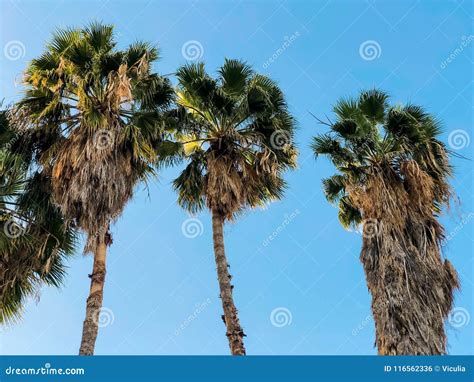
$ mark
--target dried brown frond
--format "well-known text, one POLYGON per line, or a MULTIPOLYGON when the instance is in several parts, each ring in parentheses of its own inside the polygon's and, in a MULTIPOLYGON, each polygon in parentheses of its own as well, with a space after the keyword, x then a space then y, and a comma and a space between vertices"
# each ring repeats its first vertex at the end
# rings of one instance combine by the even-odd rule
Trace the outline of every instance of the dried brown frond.
POLYGON ((348 193, 355 206, 361 211, 364 219, 375 219, 391 225, 395 227, 400 231, 404 229, 406 210, 409 203, 408 196, 397 174, 389 167, 374 167, 373 172, 368 178, 365 184, 347 185, 348 193))
POLYGON ((432 207, 434 199, 434 181, 426 172, 422 170, 416 162, 411 160, 401 163, 400 167, 400 171, 404 179, 405 188, 409 197, 412 208, 418 208, 424 214, 428 214, 432 211, 432 207))
POLYGON ((53 190, 53 197, 64 215, 76 220, 77 224, 88 233, 89 238, 85 251, 92 251, 98 243, 104 240, 109 224, 119 216, 127 202, 131 197, 136 179, 133 173, 130 153, 123 149, 120 137, 120 126, 116 125, 115 129, 101 130, 94 134, 83 134, 83 128, 75 130, 61 148, 52 170, 53 190))
POLYGON ((361 256, 369 289, 372 295, 372 307, 376 328, 376 341, 379 353, 383 355, 417 355, 444 354, 446 350, 446 337, 444 327, 444 322, 452 308, 454 298, 453 293, 459 286, 457 274, 449 262, 441 259, 438 245, 432 236, 434 231, 430 229, 428 222, 414 222, 408 224, 404 237, 400 237, 398 232, 393 230, 391 226, 384 224, 379 224, 376 237, 365 238, 361 256))
POLYGON ((459 287, 459 281, 455 270, 448 261, 441 258, 440 243, 443 237, 443 229, 434 216, 434 182, 414 161, 407 161, 401 165, 401 177, 389 170, 376 170, 368 179, 364 186, 349 187, 350 197, 362 212, 365 219, 370 219, 370 224, 376 224, 370 230, 374 235, 364 235, 361 259, 365 270, 368 286, 372 296, 372 309, 376 326, 376 341, 379 353, 383 355, 411 355, 444 354, 446 350, 446 336, 443 323, 452 308, 454 290, 459 287))
POLYGON ((245 204, 246 196, 246 190, 244 180, 244 175, 241 169, 236 167, 236 163, 230 156, 216 156, 212 150, 207 157, 207 166, 208 172, 206 184, 206 199, 209 209, 217 211, 228 219, 232 219, 234 214, 245 204))

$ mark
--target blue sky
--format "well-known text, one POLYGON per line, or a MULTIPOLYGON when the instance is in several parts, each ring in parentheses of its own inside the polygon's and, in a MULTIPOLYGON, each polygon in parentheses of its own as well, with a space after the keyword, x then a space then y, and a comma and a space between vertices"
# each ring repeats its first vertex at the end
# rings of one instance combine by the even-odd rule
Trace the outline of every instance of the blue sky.
MULTIPOLYGON (((374 354, 374 324, 370 314, 370 300, 359 258, 361 235, 343 230, 337 220, 337 210, 324 200, 320 180, 334 173, 332 167, 324 157, 315 161, 308 147, 312 136, 325 130, 309 115, 331 116, 331 105, 342 96, 354 96, 362 89, 380 87, 391 94, 393 103, 411 102, 422 105, 441 119, 446 130, 442 137, 459 154, 473 159, 472 65, 473 61, 472 7, 469 1, 76 1, 35 1, 1 0, 0 98, 10 103, 22 95, 19 80, 27 62, 39 54, 55 27, 80 26, 94 19, 115 25, 120 48, 138 39, 151 41, 160 47, 162 57, 155 69, 163 74, 173 73, 178 66, 199 55, 212 73, 225 57, 246 59, 256 70, 277 80, 283 90, 299 125, 296 140, 300 150, 299 169, 285 176, 290 186, 284 200, 251 212, 226 227, 226 247, 235 286, 234 295, 246 337, 247 354, 374 354)), ((141 187, 113 229, 114 241, 109 253, 103 319, 95 354, 228 354, 215 270, 209 214, 201 213, 193 220, 178 207, 170 183, 177 175, 178 168, 163 171, 147 192, 141 187), (196 224, 198 236, 189 239, 192 224, 196 224)), ((22 322, 1 330, 0 353, 4 354, 77 354, 93 258, 79 254, 69 264, 69 274, 62 289, 43 289, 39 298, 28 303, 22 322)), ((456 174, 452 183, 460 199, 442 219, 451 238, 443 250, 459 272, 463 289, 456 295, 456 316, 447 324, 450 354, 473 354, 473 178, 472 161, 454 158, 456 174)))

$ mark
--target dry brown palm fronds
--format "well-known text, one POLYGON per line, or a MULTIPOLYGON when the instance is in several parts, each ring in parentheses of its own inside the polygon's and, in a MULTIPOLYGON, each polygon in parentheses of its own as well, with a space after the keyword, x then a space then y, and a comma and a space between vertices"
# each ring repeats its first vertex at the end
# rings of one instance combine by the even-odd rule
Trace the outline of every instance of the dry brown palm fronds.
POLYGON ((365 186, 349 188, 351 198, 361 211, 365 219, 372 219, 370 223, 378 225, 371 229, 372 235, 364 235, 361 257, 369 289, 372 295, 372 307, 376 328, 376 342, 380 354, 389 355, 413 354, 444 354, 446 350, 446 337, 444 329, 444 321, 452 307, 454 290, 460 287, 456 272, 449 262, 442 259, 439 246, 443 236, 443 229, 434 216, 433 205, 434 201, 433 180, 413 162, 406 162, 401 165, 401 177, 396 176, 391 172, 378 171, 368 179, 365 186))
POLYGON ((418 208, 423 215, 428 214, 432 211, 432 207, 434 199, 434 180, 424 171, 423 171, 415 161, 406 161, 401 163, 400 167, 400 171, 404 178, 404 184, 411 203, 411 207, 414 209, 418 208))
POLYGON ((406 213, 409 202, 408 196, 397 176, 391 169, 376 168, 373 174, 369 177, 364 185, 347 185, 347 190, 350 198, 354 204, 362 213, 364 219, 375 219, 397 228, 401 233, 405 226, 406 213))
POLYGON ((129 152, 122 149, 121 142, 119 138, 120 130, 117 128, 113 130, 100 130, 93 136, 83 134, 78 130, 73 132, 58 154, 52 170, 54 200, 59 206, 63 214, 74 218, 78 225, 88 233, 89 239, 85 251, 91 251, 99 241, 104 240, 104 234, 110 222, 117 218, 132 195, 134 185, 136 180, 132 170, 132 160, 129 152))
POLYGON ((120 109, 120 105, 125 102, 129 102, 133 100, 131 88, 131 82, 127 72, 128 68, 126 64, 121 64, 117 73, 114 72, 109 75, 108 86, 106 90, 108 107, 110 108, 111 112, 116 112, 120 109))
POLYGON ((236 168, 235 163, 231 158, 224 156, 215 157, 212 152, 208 157, 207 162, 208 173, 206 185, 206 199, 209 208, 216 210, 228 219, 232 219, 233 215, 245 204, 246 196, 246 189, 243 182, 243 173, 236 168))
POLYGON ((417 222, 408 226, 404 237, 399 237, 399 232, 388 225, 380 225, 378 233, 375 237, 365 238, 361 256, 369 289, 372 295, 372 309, 376 326, 376 342, 380 355, 401 355, 444 354, 446 350, 446 337, 444 329, 444 322, 452 307, 454 290, 460 287, 456 272, 450 263, 441 259, 438 243, 427 237, 425 222, 417 222), (427 244, 423 247, 419 246, 420 241, 427 244), (404 243, 412 243, 408 248, 404 243))

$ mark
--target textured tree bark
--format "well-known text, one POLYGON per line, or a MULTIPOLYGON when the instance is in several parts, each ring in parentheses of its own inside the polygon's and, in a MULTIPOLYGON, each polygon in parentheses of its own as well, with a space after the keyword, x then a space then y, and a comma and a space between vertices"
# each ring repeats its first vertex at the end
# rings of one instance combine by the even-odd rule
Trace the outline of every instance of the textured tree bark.
POLYGON ((379 223, 375 235, 364 239, 361 257, 369 290, 372 296, 372 311, 375 323, 376 335, 376 343, 379 355, 437 355, 446 353, 446 336, 444 323, 452 308, 454 291, 459 285, 456 272, 450 262, 441 258, 440 249, 437 243, 429 238, 429 233, 435 231, 430 226, 430 221, 422 224, 412 224, 406 228, 406 237, 398 237, 390 228, 379 223))
POLYGON ((220 299, 221 297, 224 312, 223 319, 227 329, 226 333, 232 355, 246 355, 243 339, 245 335, 239 323, 238 312, 234 304, 232 293, 231 276, 228 270, 228 265, 225 253, 223 232, 224 218, 219 212, 214 210, 212 214, 213 240, 214 244, 215 259, 217 267, 218 278, 220 290, 220 299))
POLYGON ((86 315, 83 325, 82 337, 79 355, 93 355, 99 327, 99 316, 103 300, 103 294, 106 272, 106 262, 107 246, 110 240, 110 235, 107 233, 104 240, 99 243, 94 254, 93 273, 89 276, 91 279, 91 283, 89 297, 87 298, 86 315))

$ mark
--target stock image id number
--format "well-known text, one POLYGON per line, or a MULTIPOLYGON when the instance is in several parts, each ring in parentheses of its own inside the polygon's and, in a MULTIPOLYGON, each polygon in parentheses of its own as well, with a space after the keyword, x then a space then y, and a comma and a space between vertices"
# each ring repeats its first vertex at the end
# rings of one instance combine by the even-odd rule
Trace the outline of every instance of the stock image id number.
POLYGON ((393 366, 389 365, 385 365, 384 368, 384 372, 432 372, 434 369, 434 367, 430 365, 395 365, 393 366))

